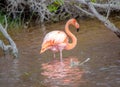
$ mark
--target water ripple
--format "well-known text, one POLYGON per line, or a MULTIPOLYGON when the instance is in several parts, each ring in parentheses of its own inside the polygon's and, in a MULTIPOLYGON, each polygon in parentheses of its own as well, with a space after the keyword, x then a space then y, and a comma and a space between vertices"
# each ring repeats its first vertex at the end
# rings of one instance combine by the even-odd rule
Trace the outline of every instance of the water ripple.
MULTIPOLYGON (((70 58, 66 59, 65 59, 62 65, 61 65, 60 61, 55 61, 48 63, 46 63, 42 64, 42 69, 45 70, 41 73, 44 77, 45 75, 45 81, 44 79, 45 84, 49 84, 50 85, 49 87, 65 86, 70 87, 78 87, 78 85, 82 82, 84 82, 81 78, 83 74, 84 71, 78 67, 71 67, 70 64, 70 58)), ((77 62, 79 60, 75 59, 73 60, 77 62)))

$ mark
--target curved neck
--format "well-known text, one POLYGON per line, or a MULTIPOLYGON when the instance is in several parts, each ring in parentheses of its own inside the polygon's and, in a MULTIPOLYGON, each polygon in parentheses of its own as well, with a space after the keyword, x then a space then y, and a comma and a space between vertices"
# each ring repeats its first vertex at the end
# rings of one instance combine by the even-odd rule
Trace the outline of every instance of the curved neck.
POLYGON ((66 48, 64 49, 68 50, 72 49, 76 46, 77 42, 77 38, 73 35, 69 29, 69 25, 71 25, 73 24, 68 21, 66 24, 65 29, 65 30, 67 34, 72 40, 72 42, 67 44, 66 48))

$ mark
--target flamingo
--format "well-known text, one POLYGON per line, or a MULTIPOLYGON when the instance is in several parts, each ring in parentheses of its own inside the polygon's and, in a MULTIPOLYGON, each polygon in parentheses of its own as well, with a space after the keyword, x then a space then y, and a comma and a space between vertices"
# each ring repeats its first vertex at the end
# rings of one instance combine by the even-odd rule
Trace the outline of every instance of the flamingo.
POLYGON ((55 58, 55 53, 58 52, 60 52, 60 59, 62 62, 62 50, 66 49, 64 50, 70 50, 74 48, 76 46, 77 42, 77 38, 73 35, 69 29, 69 26, 72 25, 77 29, 77 33, 79 30, 79 25, 77 21, 75 20, 77 19, 71 18, 73 19, 69 19, 66 24, 65 27, 65 32, 63 31, 58 30, 52 31, 46 34, 43 40, 42 46, 40 52, 40 54, 44 52, 49 49, 52 51, 53 51, 54 55, 55 58), (70 44, 69 42, 69 38, 71 38, 72 42, 70 44))

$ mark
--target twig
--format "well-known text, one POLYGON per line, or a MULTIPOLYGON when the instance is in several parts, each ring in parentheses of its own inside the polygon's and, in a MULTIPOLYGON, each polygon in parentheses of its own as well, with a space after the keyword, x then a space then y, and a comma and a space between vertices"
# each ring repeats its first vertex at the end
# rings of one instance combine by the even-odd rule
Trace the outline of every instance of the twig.
POLYGON ((76 62, 71 59, 70 64, 71 67, 76 66, 82 66, 82 65, 90 60, 90 58, 88 58, 82 62, 76 62))
POLYGON ((6 32, 7 30, 8 25, 6 15, 5 17, 5 28, 6 32))
POLYGON ((80 63, 79 62, 79 66, 80 66, 89 61, 90 59, 91 58, 87 58, 86 60, 80 63))
POLYGON ((94 17, 94 14, 91 13, 81 8, 76 5, 74 5, 76 8, 88 15, 92 17, 94 17))
POLYGON ((108 0, 109 7, 108 8, 106 19, 108 19, 108 18, 110 14, 111 7, 110 6, 110 1, 108 0))

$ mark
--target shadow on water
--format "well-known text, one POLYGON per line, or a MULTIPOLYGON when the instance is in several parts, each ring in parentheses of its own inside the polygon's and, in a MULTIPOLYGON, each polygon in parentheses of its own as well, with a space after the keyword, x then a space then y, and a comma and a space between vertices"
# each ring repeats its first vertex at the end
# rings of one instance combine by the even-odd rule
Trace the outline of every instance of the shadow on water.
POLYGON ((53 57, 52 52, 48 51, 47 51, 43 54, 39 55, 40 48, 42 41, 43 38, 46 33, 55 29, 63 30, 64 28, 65 22, 62 22, 46 26, 42 25, 42 27, 36 26, 36 27, 21 31, 14 31, 17 33, 11 33, 11 34, 15 41, 19 50, 19 59, 13 59, 11 55, 7 55, 4 57, 0 51, 0 87, 119 87, 120 85, 120 41, 112 32, 108 30, 99 22, 95 20, 84 20, 86 21, 81 20, 80 23, 81 29, 79 33, 73 31, 75 30, 73 29, 70 30, 75 34, 78 39, 78 41, 77 45, 73 50, 67 51, 63 51, 63 61, 64 65, 60 64, 59 56, 56 57, 59 59, 53 59, 53 57), (88 58, 90 58, 90 60, 82 65, 79 65, 79 62, 86 60, 88 58), (75 66, 71 66, 71 59, 76 64, 75 66))

